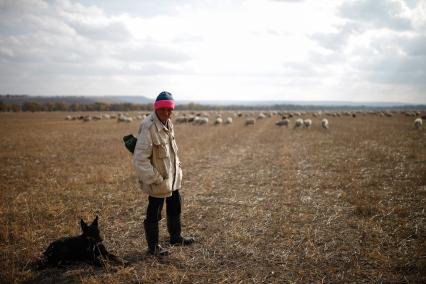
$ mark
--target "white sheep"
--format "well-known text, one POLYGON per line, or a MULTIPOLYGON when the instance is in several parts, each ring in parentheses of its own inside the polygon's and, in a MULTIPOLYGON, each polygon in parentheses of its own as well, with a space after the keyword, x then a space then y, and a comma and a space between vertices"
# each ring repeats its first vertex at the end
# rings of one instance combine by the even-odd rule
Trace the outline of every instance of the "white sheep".
POLYGON ((325 118, 321 120, 321 127, 325 129, 328 129, 329 127, 329 123, 327 119, 325 118))
POLYGON ((227 117, 224 122, 224 124, 232 124, 233 122, 233 121, 232 117, 227 117))
POLYGON ((205 117, 196 116, 193 121, 193 124, 197 125, 201 125, 206 124, 208 123, 208 119, 209 118, 205 117))
POLYGON ((294 128, 303 128, 304 124, 304 123, 303 119, 299 118, 297 119, 296 120, 294 126, 294 128))
POLYGON ((134 118, 123 115, 120 115, 117 119, 117 122, 125 122, 130 123, 134 120, 132 119, 134 118))
POLYGON ((423 123, 421 118, 416 118, 414 121, 414 125, 416 129, 421 129, 422 127, 422 125, 423 123))
POLYGON ((182 116, 180 116, 176 117, 175 122, 178 123, 186 123, 188 120, 186 116, 184 115, 182 116))
POLYGON ((310 128, 312 125, 312 120, 310 119, 305 119, 303 122, 305 128, 310 128))
POLYGON ((266 117, 264 113, 260 113, 257 117, 257 119, 262 119, 266 117))
POLYGON ((223 121, 221 117, 217 117, 215 120, 214 125, 220 125, 224 122, 223 121))
POLYGON ((280 120, 275 122, 275 125, 280 126, 287 126, 288 128, 289 124, 289 121, 290 123, 289 119, 282 119, 280 120))

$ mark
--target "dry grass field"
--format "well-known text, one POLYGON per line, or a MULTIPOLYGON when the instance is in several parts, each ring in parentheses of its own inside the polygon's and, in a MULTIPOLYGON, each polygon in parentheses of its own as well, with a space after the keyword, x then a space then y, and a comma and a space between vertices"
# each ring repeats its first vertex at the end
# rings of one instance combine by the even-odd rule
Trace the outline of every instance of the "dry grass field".
MULTIPOLYGON (((414 130, 413 118, 397 114, 392 117, 368 115, 329 117, 330 130, 319 128, 319 118, 313 118, 313 128, 298 129, 274 126, 277 116, 260 120, 253 126, 244 126, 244 118, 235 118, 232 125, 213 126, 211 118, 209 125, 199 126, 184 124, 174 125, 184 172, 183 195, 183 232, 195 236, 197 243, 190 247, 169 247, 172 253, 169 257, 158 258, 147 256, 143 225, 147 199, 139 189, 129 154, 124 147, 120 138, 129 133, 136 133, 140 122, 117 123, 115 119, 87 122, 64 120, 66 113, 0 113, 0 221, 0 283, 308 283, 426 283, 426 129, 414 130), (80 234, 79 219, 90 221, 98 214, 106 248, 130 262, 128 267, 106 265, 102 268, 80 265, 35 271, 32 264, 39 258, 50 242, 58 238, 80 234)), ((160 224, 160 243, 167 246, 166 224, 164 219, 160 224)))

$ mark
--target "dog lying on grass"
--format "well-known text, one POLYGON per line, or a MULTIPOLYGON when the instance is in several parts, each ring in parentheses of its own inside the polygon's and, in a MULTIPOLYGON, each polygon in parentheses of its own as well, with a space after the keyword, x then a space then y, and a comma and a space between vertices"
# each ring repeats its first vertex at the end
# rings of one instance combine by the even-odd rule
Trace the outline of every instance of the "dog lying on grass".
POLYGON ((96 266, 100 266, 105 262, 111 261, 117 264, 126 265, 125 261, 114 255, 108 252, 104 245, 102 244, 102 240, 98 226, 98 217, 97 215, 91 225, 87 225, 81 218, 80 225, 81 223, 82 234, 78 236, 68 237, 62 238, 52 242, 44 252, 44 266, 55 266, 73 263, 76 262, 85 262, 96 266))

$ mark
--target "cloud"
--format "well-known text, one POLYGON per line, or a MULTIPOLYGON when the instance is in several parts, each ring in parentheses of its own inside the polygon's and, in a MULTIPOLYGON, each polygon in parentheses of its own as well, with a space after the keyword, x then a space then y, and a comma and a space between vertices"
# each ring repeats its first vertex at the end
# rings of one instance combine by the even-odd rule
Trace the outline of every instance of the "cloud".
POLYGON ((426 85, 426 72, 425 68, 426 64, 426 51, 423 49, 426 48, 426 37, 423 35, 410 36, 406 35, 404 36, 397 36, 379 37, 372 40, 375 47, 365 51, 364 57, 369 58, 369 60, 363 60, 358 62, 357 67, 365 72, 367 78, 373 82, 385 84, 396 84, 416 86, 423 89, 426 85))
POLYGON ((126 61, 140 62, 138 61, 147 62, 153 62, 151 61, 175 63, 184 62, 190 59, 190 57, 184 53, 177 50, 179 49, 172 46, 165 46, 162 44, 150 42, 145 44, 140 44, 132 46, 127 46, 122 49, 120 49, 118 55, 117 53, 115 57, 126 61))
POLYGON ((114 42, 115 41, 126 41, 130 39, 131 35, 124 23, 117 18, 109 17, 100 9, 94 6, 87 7, 77 3, 72 3, 68 1, 59 1, 53 9, 57 12, 56 16, 64 21, 64 23, 68 25, 75 30, 78 35, 94 40, 102 40, 114 42))
POLYGON ((426 55, 426 33, 422 34, 419 34, 412 36, 403 37, 399 38, 400 45, 403 51, 410 56, 421 56, 425 57, 426 55))
POLYGON ((276 2, 281 2, 294 3, 306 1, 304 0, 270 0, 276 2))
POLYGON ((325 48, 331 50, 338 50, 342 49, 346 46, 352 35, 361 32, 361 28, 359 24, 353 23, 347 23, 336 27, 336 32, 322 33, 314 33, 309 37, 325 48))
POLYGON ((397 30, 410 30, 412 27, 411 21, 404 13, 406 9, 401 1, 389 0, 374 1, 372 0, 354 0, 350 1, 344 2, 340 8, 340 15, 345 18, 371 26, 375 28, 387 28, 397 30))
POLYGON ((168 45, 164 42, 160 42, 147 38, 138 39, 134 37, 127 27, 126 17, 107 16, 104 11, 94 6, 85 6, 79 3, 64 0, 52 2, 47 2, 32 0, 23 1, 4 1, 0 2, 1 11, 0 16, 1 31, 8 31, 0 33, 0 61, 4 64, 15 64, 15 68, 25 68, 25 74, 32 72, 36 75, 54 73, 58 74, 89 75, 112 75, 120 72, 126 74, 147 74, 151 71, 155 74, 176 72, 182 69, 171 65, 189 61, 189 56, 180 51, 176 44, 168 45))
POLYGON ((310 39, 317 43, 320 47, 325 49, 322 53, 320 49, 312 53, 311 61, 320 66, 327 66, 329 72, 337 74, 342 82, 350 78, 353 83, 357 82, 362 85, 371 84, 371 89, 375 86, 405 86, 420 93, 425 91, 426 83, 426 33, 424 29, 418 28, 413 24, 416 17, 409 17, 409 15, 415 15, 419 13, 419 6, 408 7, 404 2, 387 0, 383 1, 346 1, 337 9, 341 24, 335 24, 333 32, 311 34, 310 39))
POLYGON ((148 1, 76 0, 43 1, 39 0, 0 0, 0 93, 17 91, 59 93, 141 93, 166 88, 188 96, 197 96, 202 88, 204 98, 228 98, 230 93, 242 92, 241 98, 275 98, 290 99, 294 96, 319 99, 325 95, 336 99, 342 94, 351 94, 351 99, 358 91, 369 95, 384 94, 382 98, 391 90, 409 92, 415 96, 425 92, 426 40, 426 2, 406 0, 342 0, 324 1, 308 0, 268 1, 246 0, 225 1, 165 0, 152 3, 148 1))
POLYGON ((124 42, 130 39, 130 33, 127 29, 122 23, 118 22, 96 23, 72 22, 68 24, 81 36, 83 36, 93 40, 102 40, 109 41, 113 42, 120 41, 124 42))

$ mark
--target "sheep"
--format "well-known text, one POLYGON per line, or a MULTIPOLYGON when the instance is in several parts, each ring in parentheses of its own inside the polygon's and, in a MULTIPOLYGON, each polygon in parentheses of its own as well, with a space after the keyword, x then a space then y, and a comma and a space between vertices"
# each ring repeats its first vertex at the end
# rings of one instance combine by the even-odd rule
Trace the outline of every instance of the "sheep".
POLYGON ((209 118, 205 117, 196 116, 193 120, 193 124, 196 125, 201 125, 206 124, 208 123, 208 119, 209 118))
POLYGON ((65 120, 72 120, 72 117, 69 115, 65 117, 65 120))
POLYGON ((246 127, 247 126, 250 125, 254 125, 255 124, 255 120, 252 118, 247 118, 245 122, 246 127))
POLYGON ((307 119, 303 120, 304 129, 305 128, 310 128, 312 125, 312 120, 310 119, 307 119))
POLYGON ((260 113, 257 117, 257 119, 262 119, 266 117, 264 113, 260 113))
POLYGON ((232 124, 233 120, 232 117, 227 117, 224 122, 224 124, 232 124))
POLYGON ((133 121, 133 118, 122 115, 117 118, 117 122, 125 122, 129 123, 133 121))
POLYGON ((197 116, 191 115, 190 114, 187 118, 187 122, 189 123, 193 123, 194 121, 197 116))
POLYGON ((294 126, 294 128, 303 128, 304 124, 304 123, 303 119, 299 118, 297 119, 296 120, 294 126))
POLYGON ((223 121, 221 117, 217 117, 215 120, 214 125, 220 125, 224 122, 223 121))
POLYGON ((329 127, 329 123, 327 119, 325 118, 321 120, 321 127, 325 129, 328 129, 329 127))
POLYGON ((422 127, 422 125, 423 123, 421 118, 416 118, 414 121, 414 125, 416 129, 421 129, 422 127))
POLYGON ((288 128, 289 124, 289 119, 282 119, 280 120, 275 122, 275 125, 280 126, 287 126, 288 128))
POLYGON ((175 122, 178 123, 186 123, 188 119, 187 118, 186 116, 178 116, 177 118, 176 116, 175 122))

